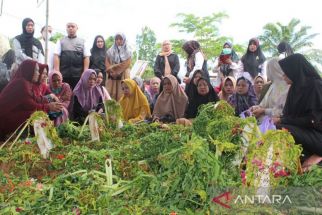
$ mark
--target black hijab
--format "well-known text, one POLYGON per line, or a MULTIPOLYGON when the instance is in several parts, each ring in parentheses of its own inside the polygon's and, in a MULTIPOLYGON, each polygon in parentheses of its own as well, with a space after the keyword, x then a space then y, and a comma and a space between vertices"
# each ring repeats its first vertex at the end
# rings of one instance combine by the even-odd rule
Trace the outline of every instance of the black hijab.
POLYGON ((219 98, 213 87, 210 83, 207 78, 203 77, 202 77, 197 81, 196 85, 197 85, 194 90, 195 90, 191 99, 189 97, 189 103, 186 112, 186 118, 194 118, 196 117, 198 112, 198 108, 203 104, 206 104, 210 102, 215 102, 219 101, 219 98), (202 80, 203 80, 207 83, 209 90, 208 94, 203 96, 199 94, 197 89, 198 83, 202 80))
POLYGON ((94 40, 93 45, 91 49, 91 52, 92 54, 99 53, 106 55, 106 50, 107 52, 105 41, 103 36, 99 35, 97 35, 94 40), (104 42, 104 44, 103 48, 98 48, 97 45, 97 41, 100 37, 104 42))
POLYGON ((105 81, 106 71, 105 61, 106 55, 106 50, 107 52, 105 41, 103 37, 104 36, 99 35, 97 36, 96 36, 94 40, 93 45, 90 51, 91 51, 90 64, 90 68, 102 72, 104 77, 104 81, 105 81), (104 45, 103 48, 98 48, 97 45, 97 41, 99 38, 103 40, 104 41, 104 45))
POLYGON ((310 116, 314 121, 318 122, 322 122, 322 80, 321 78, 315 69, 306 59, 303 55, 299 54, 294 54, 289 56, 284 59, 279 61, 280 66, 287 77, 293 82, 289 90, 285 105, 283 111, 283 115, 287 117, 299 117, 310 116))
POLYGON ((286 57, 291 55, 294 54, 293 50, 289 44, 287 42, 283 41, 282 42, 281 41, 277 47, 278 51, 280 54, 285 53, 286 57))
POLYGON ((188 96, 189 100, 194 97, 196 92, 197 92, 197 87, 194 83, 194 79, 195 79, 197 74, 201 74, 201 77, 205 77, 205 75, 203 71, 201 70, 196 70, 189 84, 186 84, 185 91, 186 95, 188 96))
POLYGON ((249 42, 246 54, 242 57, 241 61, 242 61, 244 67, 244 71, 249 72, 253 79, 254 78, 257 76, 260 71, 259 66, 264 63, 264 62, 266 59, 262 51, 261 50, 258 39, 256 38, 252 38, 249 42), (251 52, 249 49, 249 47, 251 44, 255 44, 257 48, 255 52, 251 52))
POLYGON ((32 49, 33 45, 37 47, 41 52, 44 56, 44 52, 41 44, 39 40, 33 37, 34 33, 34 30, 31 34, 26 31, 26 27, 29 22, 35 23, 34 22, 31 18, 25 18, 22 23, 22 28, 23 32, 22 34, 15 37, 20 43, 22 49, 23 49, 25 54, 30 57, 33 58, 33 51, 32 49))

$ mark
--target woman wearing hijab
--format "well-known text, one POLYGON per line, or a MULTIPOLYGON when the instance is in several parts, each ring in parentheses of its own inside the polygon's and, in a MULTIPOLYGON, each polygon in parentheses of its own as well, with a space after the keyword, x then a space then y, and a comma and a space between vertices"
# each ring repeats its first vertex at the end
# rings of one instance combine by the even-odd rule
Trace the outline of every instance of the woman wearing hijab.
POLYGON ((149 92, 151 96, 152 100, 153 99, 155 95, 159 94, 160 88, 161 79, 157 77, 154 77, 150 79, 150 83, 149 92))
POLYGON ((230 76, 237 78, 238 74, 240 71, 239 58, 235 51, 234 51, 232 47, 232 43, 227 41, 224 45, 222 51, 220 55, 216 60, 215 65, 214 72, 218 74, 217 78, 217 82, 220 86, 225 77, 230 76))
POLYGON ((222 100, 228 101, 230 96, 234 94, 235 93, 236 85, 236 79, 234 77, 228 76, 223 80, 221 91, 218 95, 221 101, 222 100))
POLYGON ((103 95, 103 101, 110 100, 111 100, 111 98, 107 90, 103 84, 104 76, 102 72, 98 70, 96 70, 97 76, 97 81, 96 79, 97 86, 98 86, 102 89, 103 95))
POLYGON ((16 58, 16 62, 19 66, 24 60, 29 59, 33 59, 41 63, 44 63, 44 53, 43 48, 39 40, 35 38, 34 37, 34 22, 33 20, 29 18, 25 18, 22 23, 22 27, 23 33, 17 36, 13 39, 13 48, 15 52, 16 58))
POLYGON ((151 98, 152 102, 150 106, 151 112, 153 112, 154 107, 157 100, 157 98, 160 92, 160 87, 161 81, 158 77, 154 77, 150 79, 150 82, 149 93, 151 96, 151 98))
POLYGON ((103 76, 103 80, 102 84, 106 85, 105 84, 106 80, 106 67, 105 63, 106 55, 106 47, 104 37, 100 35, 97 35, 94 40, 93 45, 90 51, 91 51, 90 62, 89 68, 94 70, 98 72, 98 71, 102 72, 103 76))
POLYGON ((72 91, 68 83, 63 82, 62 74, 58 71, 54 71, 49 74, 49 88, 52 93, 54 96, 50 95, 52 96, 52 101, 61 102, 63 106, 62 111, 58 112, 49 112, 49 116, 54 122, 55 126, 59 126, 59 125, 67 120, 69 116, 68 108, 71 100, 72 95, 72 91))
POLYGON ((180 65, 179 58, 177 54, 173 53, 171 44, 169 40, 165 40, 162 44, 162 50, 161 52, 156 58, 154 66, 154 72, 155 76, 156 76, 162 80, 163 80, 164 76, 170 75, 170 74, 176 77, 179 83, 181 83, 181 81, 177 76, 180 69, 180 65))
POLYGON ((259 74, 260 75, 257 75, 254 79, 254 86, 253 84, 255 94, 257 98, 257 100, 259 100, 262 94, 263 87, 266 83, 266 78, 263 76, 259 74))
POLYGON ((37 103, 32 93, 32 84, 37 82, 39 78, 39 67, 36 61, 30 60, 25 60, 20 66, 17 71, 13 78, 0 94, 0 138, 4 138, 8 134, 14 131, 23 123, 30 117, 33 112, 41 110, 46 112, 51 111, 60 111, 63 105, 57 102, 46 104, 37 103))
MULTIPOLYGON (((266 75, 265 67, 263 65, 266 59, 261 49, 259 44, 259 40, 256 38, 251 38, 249 42, 247 51, 245 55, 241 58, 243 73, 248 73, 246 76, 249 74, 251 80, 253 80, 260 72, 263 76, 267 76, 266 75)), ((245 74, 242 75, 245 76, 245 74)))
POLYGON ((206 104, 210 102, 215 102, 219 101, 219 98, 217 94, 210 83, 206 78, 202 77, 201 77, 197 80, 196 85, 196 91, 191 99, 189 97, 189 103, 186 112, 186 118, 194 118, 197 116, 198 110, 201 105, 206 104))
POLYGON ((87 69, 82 75, 80 80, 75 87, 73 91, 73 100, 72 109, 73 119, 79 123, 83 123, 89 112, 94 111, 99 112, 103 108, 103 104, 102 104, 104 96, 101 88, 96 84, 97 75, 95 71, 91 69, 87 69))
POLYGON ((147 101, 148 101, 149 105, 152 105, 152 100, 151 96, 145 89, 144 82, 140 77, 136 76, 133 79, 139 87, 143 93, 146 97, 147 101))
POLYGON ((203 71, 201 70, 196 70, 189 84, 187 84, 185 88, 185 92, 188 97, 190 103, 190 99, 191 99, 196 96, 197 88, 197 82, 200 78, 205 76, 203 71))
POLYGON ((187 54, 187 63, 186 61, 187 68, 187 72, 185 76, 184 81, 187 85, 190 82, 196 70, 203 70, 206 78, 209 80, 209 74, 207 66, 207 62, 204 54, 201 50, 200 43, 194 40, 190 40, 190 41, 185 42, 182 48, 187 54))
POLYGON ((123 112, 123 116, 124 120, 129 122, 131 123, 135 123, 146 119, 151 117, 151 114, 149 104, 145 96, 142 92, 142 91, 135 81, 130 79, 125 79, 122 83, 123 96, 121 97, 120 102, 123 112))
POLYGON ((48 71, 48 65, 46 64, 42 64, 38 63, 39 67, 39 78, 37 82, 38 83, 33 83, 32 88, 32 92, 35 99, 38 103, 48 103, 52 98, 50 94, 52 94, 51 93, 47 85, 48 71))
POLYGON ((153 120, 155 121, 170 122, 175 122, 177 118, 178 119, 184 117, 185 111, 187 105, 188 99, 185 93, 182 89, 178 83, 177 79, 172 75, 169 75, 164 78, 163 86, 163 90, 158 97, 153 111, 153 120))
POLYGON ((244 77, 243 76, 237 79, 236 93, 229 97, 229 102, 235 109, 235 115, 238 116, 243 112, 255 105, 257 105, 257 99, 254 92, 253 87, 250 81, 244 77))
POLYGON ((304 161, 303 166, 304 171, 309 169, 309 167, 322 161, 322 79, 315 69, 306 59, 302 54, 294 54, 278 62, 279 63, 284 73, 284 80, 291 85, 289 89, 285 105, 283 110, 283 114, 281 117, 272 119, 281 128, 287 128, 294 138, 296 143, 301 144, 306 154, 311 155, 308 159, 304 161))
POLYGON ((283 72, 278 62, 280 60, 277 58, 273 58, 267 62, 267 76, 270 81, 271 79, 271 84, 265 95, 258 106, 252 107, 252 113, 258 118, 262 118, 264 115, 272 117, 277 117, 281 116, 284 106, 289 88, 289 85, 284 81, 283 76, 283 72))
POLYGON ((107 74, 107 80, 106 87, 111 97, 117 101, 120 99, 123 93, 122 92, 121 82, 125 79, 130 77, 129 70, 129 66, 130 68, 132 54, 127 44, 126 38, 124 34, 119 33, 115 35, 115 41, 113 45, 107 52, 107 57, 105 62, 106 66, 107 74))
POLYGON ((290 44, 284 41, 280 42, 282 43, 279 43, 278 47, 277 45, 278 52, 280 55, 279 57, 282 59, 293 54, 294 54, 293 50, 290 45, 290 44))

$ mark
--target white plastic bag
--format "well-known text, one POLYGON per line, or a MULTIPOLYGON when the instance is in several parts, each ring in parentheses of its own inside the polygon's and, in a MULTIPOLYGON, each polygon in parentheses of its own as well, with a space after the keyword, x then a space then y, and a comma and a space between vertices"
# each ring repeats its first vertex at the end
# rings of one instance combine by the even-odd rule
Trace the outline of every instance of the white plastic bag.
POLYGON ((99 132, 99 128, 95 115, 96 117, 95 112, 91 113, 90 112, 89 119, 89 125, 92 141, 100 141, 99 132))
POLYGON ((39 119, 34 121, 34 129, 35 135, 37 138, 37 143, 40 150, 40 152, 43 158, 46 159, 49 157, 49 152, 53 147, 53 145, 51 141, 47 136, 45 130, 46 125, 47 127, 46 121, 39 119))

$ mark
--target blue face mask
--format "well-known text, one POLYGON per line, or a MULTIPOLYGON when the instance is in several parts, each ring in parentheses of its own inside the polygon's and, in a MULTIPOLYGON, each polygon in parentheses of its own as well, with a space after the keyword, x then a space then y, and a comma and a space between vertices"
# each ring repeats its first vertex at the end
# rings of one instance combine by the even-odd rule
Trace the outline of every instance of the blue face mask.
POLYGON ((222 53, 225 55, 231 54, 232 51, 231 48, 223 48, 222 53))

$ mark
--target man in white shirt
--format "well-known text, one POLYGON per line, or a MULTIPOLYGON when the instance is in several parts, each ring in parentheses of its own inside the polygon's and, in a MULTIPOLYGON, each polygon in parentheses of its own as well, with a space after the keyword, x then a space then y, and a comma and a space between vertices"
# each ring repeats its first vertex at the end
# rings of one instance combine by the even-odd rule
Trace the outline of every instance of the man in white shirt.
POLYGON ((56 47, 54 58, 54 69, 61 72, 63 76, 64 82, 66 82, 70 85, 72 89, 76 86, 83 72, 84 71, 89 68, 89 62, 90 62, 89 58, 91 54, 89 49, 85 45, 84 39, 77 37, 77 33, 78 27, 76 23, 70 22, 66 26, 68 36, 64 37, 64 38, 57 42, 56 47))
POLYGON ((41 30, 41 37, 40 41, 44 50, 45 55, 47 54, 47 58, 46 63, 47 65, 48 63, 49 71, 53 71, 54 67, 54 55, 55 47, 56 49, 55 43, 53 43, 50 39, 52 35, 52 28, 50 25, 46 30, 46 26, 43 26, 41 30), (46 31, 47 29, 48 45, 48 49, 46 53, 46 49, 45 51, 46 47, 45 45, 46 41, 46 31))

